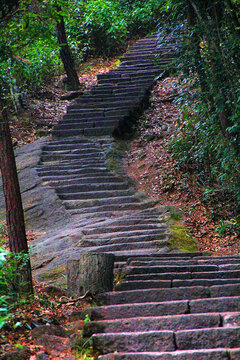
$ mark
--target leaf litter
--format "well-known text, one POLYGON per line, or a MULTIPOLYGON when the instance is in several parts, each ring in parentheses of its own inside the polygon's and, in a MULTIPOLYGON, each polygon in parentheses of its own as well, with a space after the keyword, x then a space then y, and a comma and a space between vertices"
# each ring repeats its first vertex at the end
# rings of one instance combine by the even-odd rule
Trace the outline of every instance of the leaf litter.
POLYGON ((170 77, 162 81, 158 81, 151 94, 151 104, 138 121, 138 135, 130 144, 130 149, 127 154, 125 162, 125 167, 127 172, 135 181, 136 185, 140 191, 143 191, 153 198, 157 200, 159 205, 171 205, 181 210, 184 215, 184 223, 188 231, 197 242, 199 251, 205 252, 217 256, 240 254, 239 227, 233 211, 234 207, 233 199, 225 197, 223 202, 222 195, 216 187, 209 189, 207 184, 203 182, 198 173, 191 171, 183 171, 174 158, 174 154, 169 150, 169 146, 178 129, 178 120, 180 116, 181 109, 174 100, 178 89, 178 79, 170 77))

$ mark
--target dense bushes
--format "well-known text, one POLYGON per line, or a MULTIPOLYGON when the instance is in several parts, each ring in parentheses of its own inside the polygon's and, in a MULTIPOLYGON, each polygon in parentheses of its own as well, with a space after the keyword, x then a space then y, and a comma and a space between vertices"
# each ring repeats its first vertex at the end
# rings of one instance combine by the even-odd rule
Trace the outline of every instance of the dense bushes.
POLYGON ((95 54, 102 56, 109 56, 117 53, 125 47, 128 39, 145 35, 155 29, 159 19, 161 2, 154 0, 148 0, 144 2, 127 0, 90 0, 86 1, 78 1, 73 13, 71 17, 68 21, 68 25, 69 35, 78 47, 80 53, 84 55, 95 54))
POLYGON ((7 321, 9 317, 9 311, 21 300, 20 295, 24 290, 25 285, 22 279, 22 271, 29 259, 29 256, 26 254, 14 254, 7 251, 0 247, 0 329, 4 326, 7 321))
POLYGON ((181 167, 189 171, 197 170, 203 180, 218 187, 220 191, 234 197, 239 207, 240 203, 240 89, 240 64, 239 60, 240 46, 240 12, 234 0, 230 1, 219 0, 214 2, 210 1, 202 2, 198 0, 189 1, 185 0, 173 1, 169 0, 165 8, 168 16, 175 23, 172 33, 177 44, 177 59, 175 64, 179 74, 182 92, 179 101, 182 107, 182 116, 179 122, 179 130, 172 144, 172 149, 181 167))

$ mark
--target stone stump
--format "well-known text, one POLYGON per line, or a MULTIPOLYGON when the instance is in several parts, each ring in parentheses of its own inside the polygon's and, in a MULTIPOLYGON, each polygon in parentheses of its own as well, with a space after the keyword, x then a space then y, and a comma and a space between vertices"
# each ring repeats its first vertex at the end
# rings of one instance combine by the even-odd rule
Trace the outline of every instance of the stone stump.
POLYGON ((74 297, 78 297, 84 295, 88 291, 93 295, 107 291, 112 291, 113 287, 113 278, 114 260, 115 256, 113 254, 97 253, 87 253, 85 254, 81 254, 79 259, 75 260, 69 260, 67 264, 67 283, 69 295, 74 297))

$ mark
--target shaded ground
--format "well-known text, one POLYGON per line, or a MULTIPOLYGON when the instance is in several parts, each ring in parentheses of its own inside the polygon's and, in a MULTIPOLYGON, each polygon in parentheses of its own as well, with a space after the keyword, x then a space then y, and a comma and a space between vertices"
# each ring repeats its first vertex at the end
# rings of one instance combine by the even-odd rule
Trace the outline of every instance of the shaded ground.
POLYGON ((33 298, 27 301, 23 299, 13 308, 9 318, 7 326, 1 329, 0 346, 0 359, 4 358, 4 354, 8 354, 10 360, 24 359, 37 360, 37 359, 56 360, 64 359, 69 360, 74 360, 76 354, 79 354, 78 360, 86 358, 81 356, 81 351, 77 349, 74 350, 70 349, 75 337, 77 338, 83 326, 84 321, 79 319, 79 314, 89 306, 88 300, 83 300, 73 301, 68 298, 64 290, 44 283, 34 283, 34 288, 35 294, 33 298), (41 333, 38 328, 45 325, 48 328, 42 328, 41 333), (44 334, 47 333, 47 338, 44 334))
POLYGON ((190 234, 197 240, 199 251, 209 252, 214 255, 228 255, 240 253, 240 244, 238 235, 235 233, 231 225, 231 219, 234 219, 233 209, 234 205, 230 198, 223 198, 218 189, 213 187, 209 188, 208 183, 204 184, 196 172, 183 172, 179 167, 172 154, 169 150, 169 145, 176 129, 177 122, 179 114, 179 107, 173 102, 177 89, 177 79, 169 78, 165 80, 158 82, 153 91, 151 97, 151 107, 144 113, 139 122, 138 135, 136 139, 130 143, 130 148, 125 163, 126 169, 129 175, 134 179, 139 190, 146 192, 149 196, 159 200, 159 204, 170 205, 175 206, 181 210, 185 217, 184 221, 190 234))

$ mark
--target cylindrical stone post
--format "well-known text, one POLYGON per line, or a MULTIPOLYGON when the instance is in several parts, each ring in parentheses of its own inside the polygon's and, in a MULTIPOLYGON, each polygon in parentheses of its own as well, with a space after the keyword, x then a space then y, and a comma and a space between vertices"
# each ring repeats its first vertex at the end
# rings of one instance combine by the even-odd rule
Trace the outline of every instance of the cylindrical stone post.
POLYGON ((69 260, 67 264, 67 281, 68 291, 70 296, 78 297, 84 295, 88 291, 93 295, 107 291, 112 291, 113 287, 113 278, 114 260, 115 256, 113 254, 97 253, 84 253, 86 254, 81 254, 79 260, 69 260))

